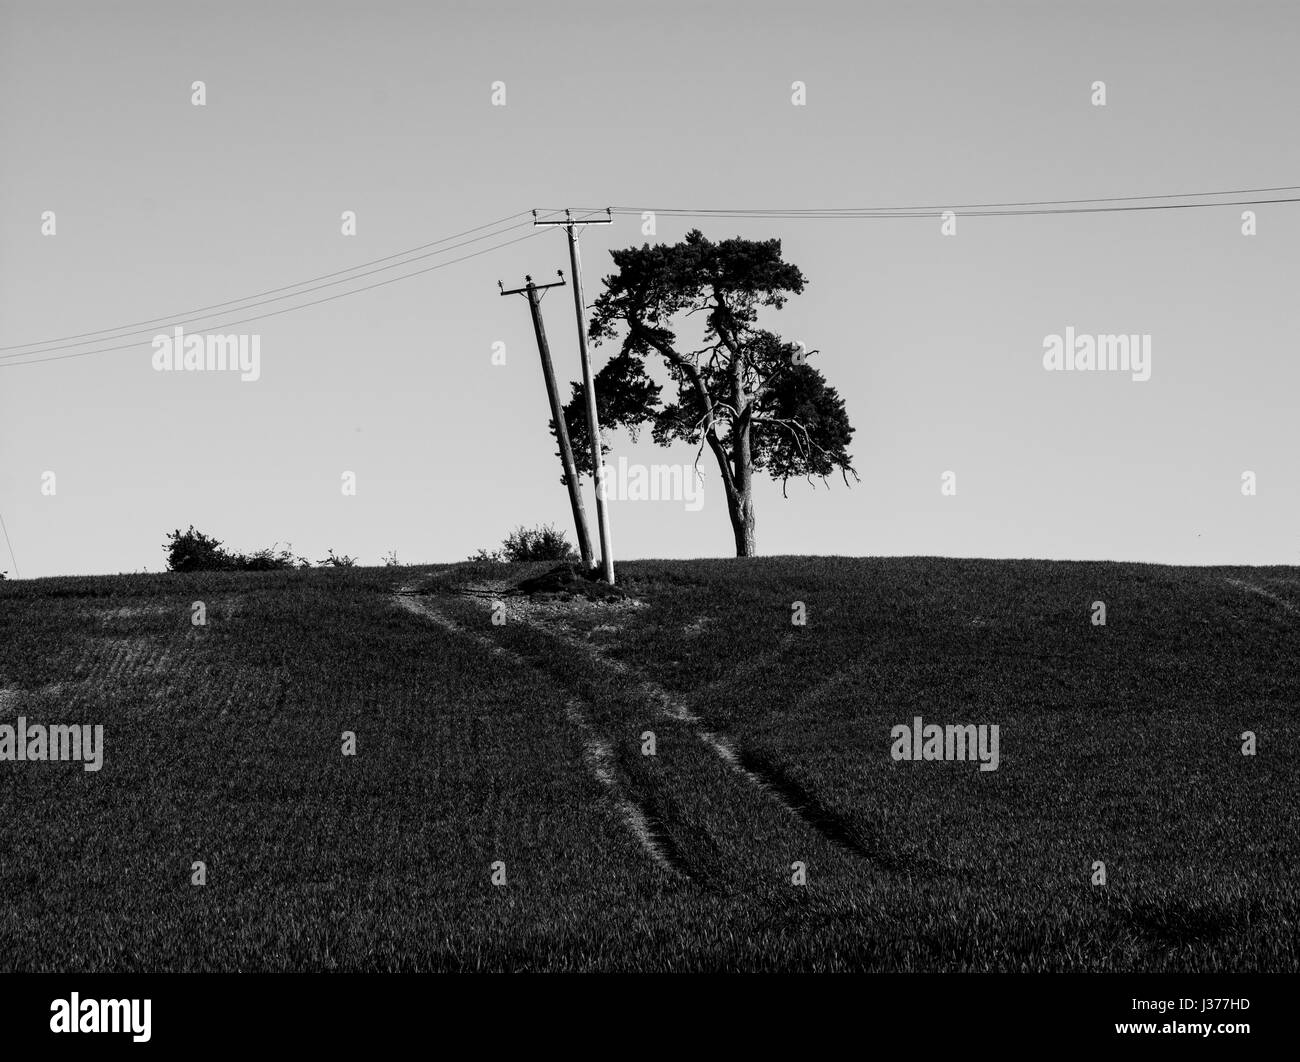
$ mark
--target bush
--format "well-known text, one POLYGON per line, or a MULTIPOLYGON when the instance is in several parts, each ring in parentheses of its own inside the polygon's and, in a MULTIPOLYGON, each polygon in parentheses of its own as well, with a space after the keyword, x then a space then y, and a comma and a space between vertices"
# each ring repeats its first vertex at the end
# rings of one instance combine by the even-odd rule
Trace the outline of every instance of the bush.
POLYGON ((570 561, 576 559, 576 554, 563 533, 550 524, 530 529, 521 526, 504 539, 500 550, 490 551, 480 549, 467 559, 472 562, 570 561))
POLYGON ((171 571, 182 572, 205 571, 267 571, 310 567, 310 562, 305 558, 293 555, 287 546, 277 552, 275 546, 257 551, 250 555, 229 552, 223 548, 221 541, 196 530, 192 524, 187 531, 182 532, 178 529, 169 535, 163 547, 167 553, 167 568, 171 571))
POLYGON ((356 562, 356 557, 344 555, 339 556, 335 554, 331 547, 326 558, 317 562, 321 567, 354 567, 356 562))
POLYGON ((311 567, 311 562, 304 557, 296 556, 291 553, 289 544, 284 548, 276 552, 275 543, 272 547, 260 550, 246 557, 241 555, 235 558, 240 570, 256 571, 281 570, 311 567))
POLYGON ((196 530, 192 524, 186 532, 175 530, 168 538, 163 547, 167 553, 167 570, 179 572, 224 570, 235 570, 235 559, 222 548, 221 542, 196 530))

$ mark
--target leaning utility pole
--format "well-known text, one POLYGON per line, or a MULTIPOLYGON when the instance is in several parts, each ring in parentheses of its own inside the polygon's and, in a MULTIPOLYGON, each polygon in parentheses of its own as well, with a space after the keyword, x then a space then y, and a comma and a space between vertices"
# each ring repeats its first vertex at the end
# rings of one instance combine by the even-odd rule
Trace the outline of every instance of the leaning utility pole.
POLYGON ((540 221, 533 210, 535 226, 564 225, 567 231, 578 333, 579 347, 592 456, 603 572, 604 579, 611 585, 615 582, 610 528, 605 490, 604 465, 595 391, 587 348, 581 278, 581 260, 574 226, 585 224, 612 224, 612 213, 608 210, 606 219, 574 221, 566 208, 564 221, 540 221))
POLYGON ((502 296, 526 293, 529 304, 562 463, 575 522, 581 561, 585 571, 592 568, 592 550, 578 475, 541 315, 539 291, 564 285, 562 271, 557 270, 560 281, 545 285, 535 285, 530 275, 526 276, 525 288, 506 291, 498 280, 502 296))

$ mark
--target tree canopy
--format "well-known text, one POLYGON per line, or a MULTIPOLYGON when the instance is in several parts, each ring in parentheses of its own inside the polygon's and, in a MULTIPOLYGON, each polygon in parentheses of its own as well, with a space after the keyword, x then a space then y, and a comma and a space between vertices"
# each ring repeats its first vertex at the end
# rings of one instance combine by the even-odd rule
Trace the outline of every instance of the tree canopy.
MULTIPOLYGON (((625 426, 634 434, 648 424, 657 444, 684 441, 715 454, 740 554, 753 553, 752 473, 757 469, 784 483, 794 477, 856 476, 848 449, 853 433, 842 398, 806 357, 815 354, 759 325, 760 310, 780 310, 790 296, 802 293, 806 279, 796 266, 783 260, 779 239, 757 241, 735 238, 713 243, 693 229, 680 244, 635 247, 612 252, 616 272, 605 279, 592 316, 589 333, 594 344, 621 338, 621 349, 595 376, 597 403, 602 430, 625 426), (658 358, 666 367, 673 391, 665 402, 663 388, 646 372, 649 358, 658 358), (684 344, 679 334, 684 322, 698 314, 703 324, 700 346, 684 344)), ((564 413, 581 471, 591 472, 590 442, 578 385, 564 413)))

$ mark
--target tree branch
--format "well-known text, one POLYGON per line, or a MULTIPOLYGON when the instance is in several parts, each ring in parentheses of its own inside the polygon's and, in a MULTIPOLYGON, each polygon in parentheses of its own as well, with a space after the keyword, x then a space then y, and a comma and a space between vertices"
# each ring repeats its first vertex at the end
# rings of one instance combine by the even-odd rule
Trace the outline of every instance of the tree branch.
POLYGON ((718 458, 723 476, 724 487, 730 497, 736 493, 736 485, 724 451, 713 430, 716 417, 714 404, 697 367, 682 357, 668 344, 664 342, 629 312, 625 316, 631 335, 647 343, 660 353, 664 358, 683 372, 692 383, 705 411, 703 433, 704 439, 718 458))

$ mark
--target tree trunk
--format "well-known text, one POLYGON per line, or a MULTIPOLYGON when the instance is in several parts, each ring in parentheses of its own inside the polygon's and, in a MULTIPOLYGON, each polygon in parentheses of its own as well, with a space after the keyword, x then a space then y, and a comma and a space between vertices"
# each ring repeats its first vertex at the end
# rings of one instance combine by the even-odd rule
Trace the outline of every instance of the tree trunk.
MULTIPOLYGON (((733 436, 732 455, 734 493, 728 499, 736 546, 736 556, 741 557, 754 556, 756 552, 755 539, 755 517, 752 488, 753 482, 753 472, 750 444, 750 425, 743 419, 736 423, 733 436)), ((735 405, 743 411, 745 407, 745 398, 738 372, 735 381, 735 405)))
POLYGON ((752 492, 753 472, 750 441, 749 404, 752 400, 745 392, 743 375, 744 361, 739 351, 733 351, 732 365, 732 404, 737 413, 732 429, 731 447, 732 481, 735 489, 728 494, 729 513, 733 526, 737 557, 755 556, 755 517, 752 492))
POLYGON ((737 557, 747 557, 756 555, 755 532, 755 517, 752 492, 747 489, 733 500, 729 498, 729 513, 733 527, 737 557))

